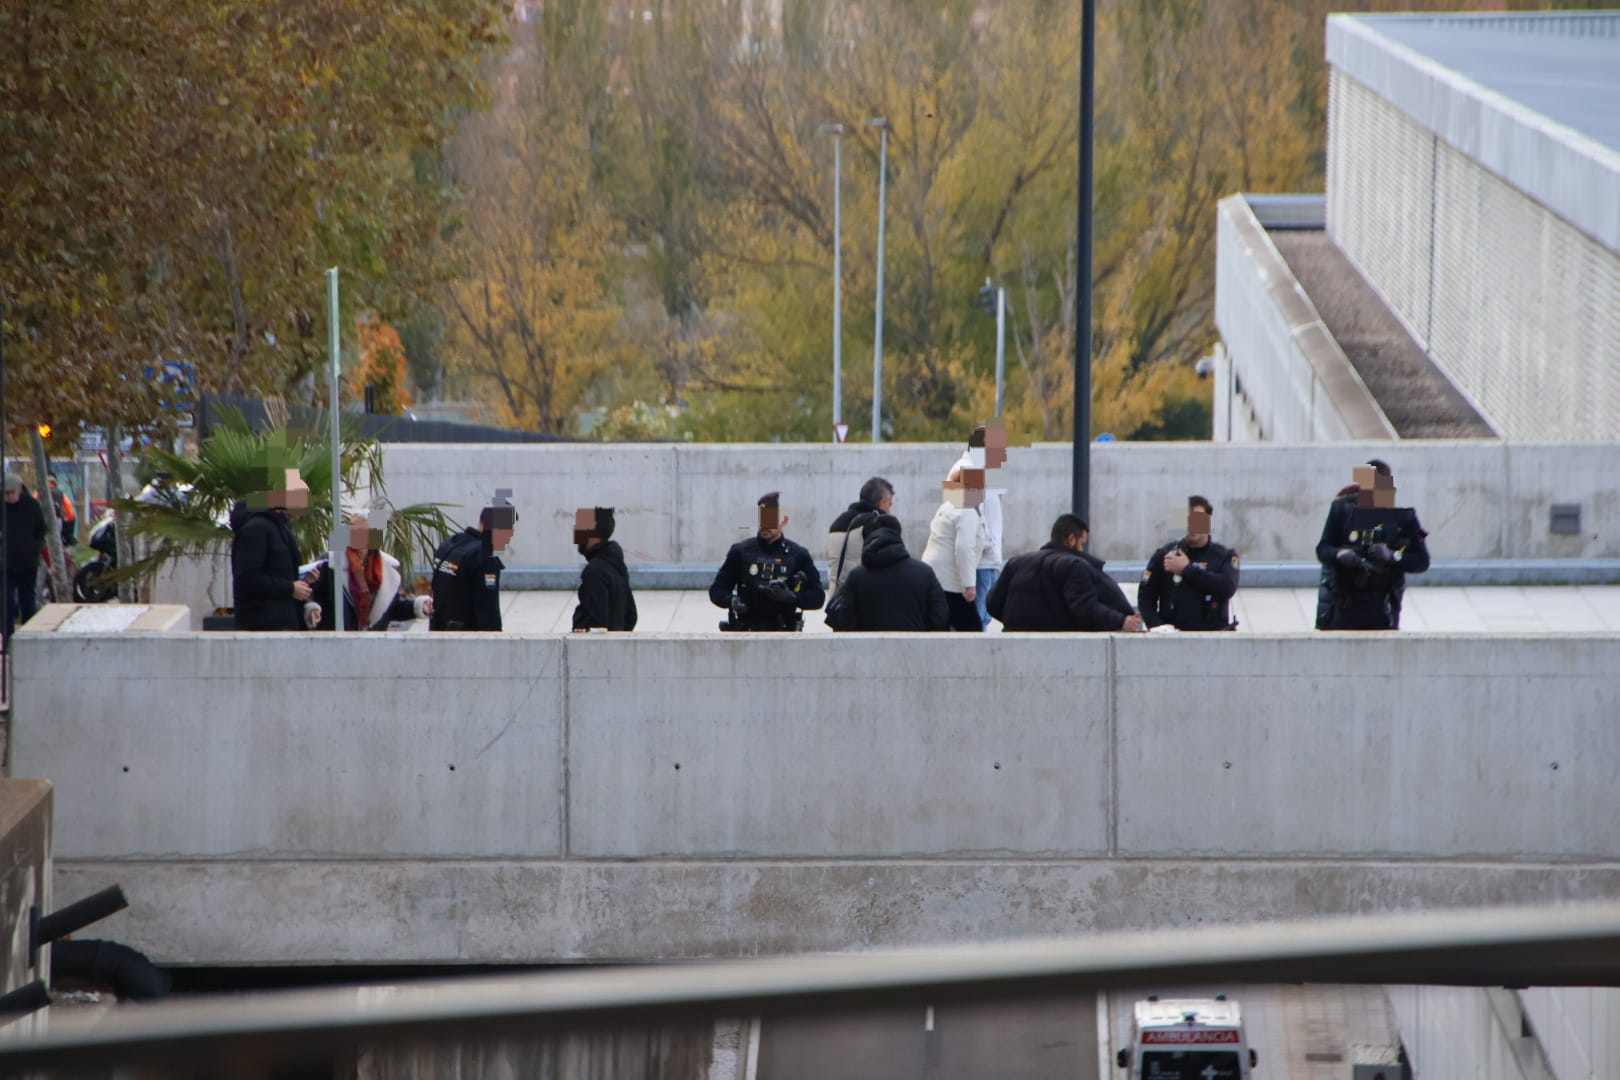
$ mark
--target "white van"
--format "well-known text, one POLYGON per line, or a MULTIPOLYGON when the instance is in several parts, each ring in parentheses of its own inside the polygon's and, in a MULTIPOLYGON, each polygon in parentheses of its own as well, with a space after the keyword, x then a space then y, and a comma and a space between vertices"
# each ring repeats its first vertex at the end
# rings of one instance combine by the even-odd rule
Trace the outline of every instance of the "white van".
POLYGON ((1257 1055, 1247 1047, 1239 1005, 1220 995, 1212 999, 1161 999, 1152 996, 1135 1004, 1132 1047, 1118 1051, 1118 1065, 1128 1070, 1129 1080, 1251 1080, 1251 1069, 1257 1065, 1257 1055))

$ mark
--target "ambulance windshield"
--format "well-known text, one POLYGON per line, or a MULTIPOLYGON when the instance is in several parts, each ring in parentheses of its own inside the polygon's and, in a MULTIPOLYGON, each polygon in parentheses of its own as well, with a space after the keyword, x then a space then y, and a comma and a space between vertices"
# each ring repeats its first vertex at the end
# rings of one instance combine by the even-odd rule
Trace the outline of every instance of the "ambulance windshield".
POLYGON ((1141 1080, 1241 1080, 1242 1075, 1238 1053, 1230 1050, 1169 1050, 1151 1049, 1143 1052, 1141 1080))

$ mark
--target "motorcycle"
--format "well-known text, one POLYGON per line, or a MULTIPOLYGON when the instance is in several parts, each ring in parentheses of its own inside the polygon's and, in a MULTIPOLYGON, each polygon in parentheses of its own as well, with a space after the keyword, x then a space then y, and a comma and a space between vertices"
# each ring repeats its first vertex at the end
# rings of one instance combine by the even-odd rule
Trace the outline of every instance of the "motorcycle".
POLYGON ((115 515, 110 509, 93 527, 88 538, 88 545, 97 553, 96 558, 80 567, 73 579, 74 600, 81 603, 103 603, 117 595, 117 586, 103 579, 118 566, 115 515))

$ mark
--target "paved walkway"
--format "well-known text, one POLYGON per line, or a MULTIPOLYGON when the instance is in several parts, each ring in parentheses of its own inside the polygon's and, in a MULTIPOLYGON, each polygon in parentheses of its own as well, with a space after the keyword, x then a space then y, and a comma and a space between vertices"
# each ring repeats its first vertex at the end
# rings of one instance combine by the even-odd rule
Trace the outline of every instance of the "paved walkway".
MULTIPOLYGON (((1404 630, 1456 633, 1620 632, 1620 586, 1482 587, 1411 587, 1407 590, 1402 623, 1404 630)), ((1233 603, 1241 632, 1288 633, 1312 631, 1316 591, 1307 589, 1241 589, 1233 603)), ((698 591, 641 590, 636 594, 640 632, 714 633, 725 612, 710 605, 706 593, 698 591)), ((501 599, 507 631, 530 633, 563 633, 570 628, 575 595, 564 591, 506 591, 501 599)), ((828 633, 818 614, 806 616, 806 632, 828 633)), ((425 632, 425 624, 412 629, 425 632)))

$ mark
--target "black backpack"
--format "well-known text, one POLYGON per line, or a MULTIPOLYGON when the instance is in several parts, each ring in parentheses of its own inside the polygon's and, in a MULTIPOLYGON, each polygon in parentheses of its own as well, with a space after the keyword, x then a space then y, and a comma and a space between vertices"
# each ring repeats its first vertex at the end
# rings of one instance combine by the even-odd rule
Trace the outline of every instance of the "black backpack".
POLYGON ((482 564, 483 536, 463 532, 447 538, 434 552, 431 588, 434 609, 430 622, 430 630, 468 630, 473 622, 473 593, 477 569, 482 564))

